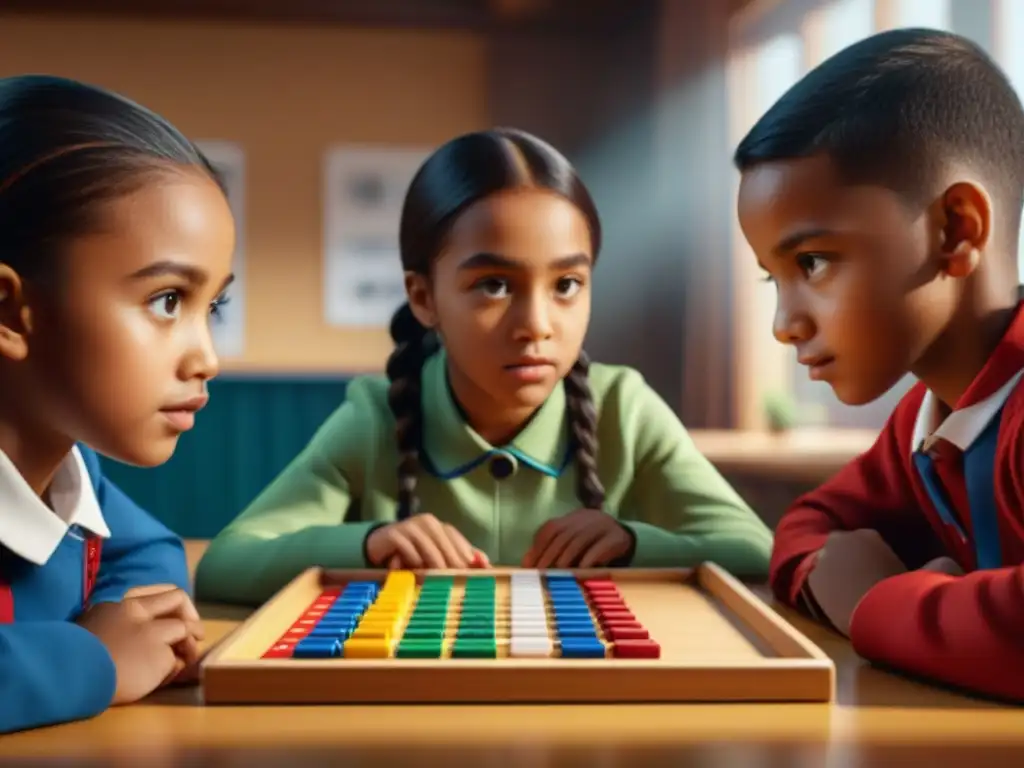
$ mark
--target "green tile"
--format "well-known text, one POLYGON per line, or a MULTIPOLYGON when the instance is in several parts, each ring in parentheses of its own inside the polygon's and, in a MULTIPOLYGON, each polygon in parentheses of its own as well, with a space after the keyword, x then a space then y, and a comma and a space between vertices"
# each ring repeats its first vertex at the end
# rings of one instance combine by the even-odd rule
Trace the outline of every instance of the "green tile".
POLYGON ((493 639, 489 640, 473 639, 468 638, 464 639, 458 639, 452 647, 452 658, 496 658, 496 643, 493 639))
POLYGON ((440 658, 442 650, 442 643, 440 639, 437 640, 403 640, 399 645, 396 654, 397 658, 440 658))
POLYGON ((402 634, 402 640, 431 640, 443 638, 445 631, 444 627, 425 627, 407 627, 402 634))

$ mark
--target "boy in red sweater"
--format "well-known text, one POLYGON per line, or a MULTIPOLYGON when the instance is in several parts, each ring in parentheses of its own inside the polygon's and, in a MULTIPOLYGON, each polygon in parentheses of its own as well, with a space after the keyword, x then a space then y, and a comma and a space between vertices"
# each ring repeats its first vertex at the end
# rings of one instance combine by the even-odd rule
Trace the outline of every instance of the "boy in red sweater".
POLYGON ((909 372, 919 380, 897 406, 873 447, 787 511, 776 532, 770 579, 776 596, 847 633, 859 655, 887 667, 991 696, 1024 701, 1024 384, 1024 318, 1018 296, 1017 251, 1024 192, 1024 111, 1008 80, 981 50, 959 36, 933 30, 907 29, 881 33, 848 47, 805 76, 765 114, 738 146, 734 160, 742 175, 737 207, 744 235, 778 293, 775 338, 793 346, 812 379, 828 382, 844 404, 873 402, 909 372))

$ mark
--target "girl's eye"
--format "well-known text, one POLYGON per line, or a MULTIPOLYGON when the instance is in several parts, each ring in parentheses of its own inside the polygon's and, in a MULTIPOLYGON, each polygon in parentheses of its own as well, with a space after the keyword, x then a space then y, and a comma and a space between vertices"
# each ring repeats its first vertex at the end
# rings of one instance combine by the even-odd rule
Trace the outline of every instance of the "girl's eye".
POLYGON ((175 290, 162 293, 152 299, 149 304, 149 308, 154 314, 163 319, 175 319, 180 311, 182 301, 180 292, 175 290))
POLYGON ((223 307, 230 302, 230 298, 227 296, 221 296, 213 301, 210 306, 210 315, 216 319, 220 320, 223 316, 223 307))
POLYGON ((563 298, 569 298, 575 295, 582 287, 581 281, 575 278, 563 278, 558 281, 557 288, 559 295, 563 298))
POLYGON ((508 285, 506 281, 496 278, 487 278, 478 282, 476 287, 486 295, 491 298, 502 298, 508 293, 508 285))

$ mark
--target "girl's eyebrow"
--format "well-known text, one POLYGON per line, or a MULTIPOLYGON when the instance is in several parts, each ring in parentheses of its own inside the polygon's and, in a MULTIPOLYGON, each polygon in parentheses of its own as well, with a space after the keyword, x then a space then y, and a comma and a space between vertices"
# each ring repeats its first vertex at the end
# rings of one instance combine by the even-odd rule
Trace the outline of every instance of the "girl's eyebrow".
POLYGON ((195 285, 201 285, 208 281, 208 273, 201 268, 193 265, 171 260, 161 260, 150 264, 138 270, 130 275, 128 279, 135 280, 166 276, 174 276, 182 278, 195 285))
MULTIPOLYGON (((491 268, 506 269, 512 269, 523 268, 523 264, 515 259, 502 255, 486 252, 479 252, 465 260, 457 267, 461 271, 465 271, 491 268)), ((553 271, 562 271, 576 267, 589 266, 592 260, 586 253, 577 253, 559 258, 553 261, 548 267, 553 271)))
MULTIPOLYGON (((208 273, 200 267, 171 260, 163 260, 152 263, 128 276, 130 280, 138 280, 166 276, 175 276, 184 279, 194 287, 205 285, 209 279, 208 273)), ((231 273, 224 280, 218 292, 223 293, 235 280, 235 274, 231 273)))

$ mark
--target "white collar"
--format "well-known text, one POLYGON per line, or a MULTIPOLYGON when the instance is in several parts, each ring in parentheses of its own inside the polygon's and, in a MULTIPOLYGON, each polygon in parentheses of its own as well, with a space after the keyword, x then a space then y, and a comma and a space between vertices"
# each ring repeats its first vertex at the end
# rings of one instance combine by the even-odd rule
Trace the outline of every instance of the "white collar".
POLYGON ((47 506, 32 489, 8 457, 0 450, 0 543, 25 559, 38 565, 45 565, 72 526, 76 525, 106 539, 112 535, 105 521, 80 451, 75 446, 55 473, 50 490, 50 499, 53 509, 47 506))
POLYGON ((937 439, 942 439, 954 445, 961 451, 967 450, 986 428, 1013 391, 1024 373, 1023 370, 1018 372, 998 390, 987 398, 964 408, 953 411, 942 422, 938 423, 939 402, 930 389, 926 391, 916 418, 911 445, 911 451, 922 450, 927 451, 937 439))

